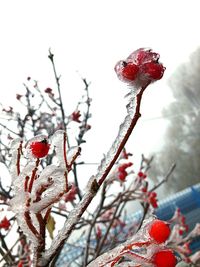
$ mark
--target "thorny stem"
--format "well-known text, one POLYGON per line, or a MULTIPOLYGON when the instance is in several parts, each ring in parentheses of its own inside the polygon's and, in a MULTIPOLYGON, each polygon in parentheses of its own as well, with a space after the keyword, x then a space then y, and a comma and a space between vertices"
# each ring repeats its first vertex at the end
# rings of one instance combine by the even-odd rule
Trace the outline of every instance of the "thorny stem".
POLYGON ((44 255, 43 260, 43 264, 40 266, 48 266, 49 262, 60 252, 64 244, 64 243, 69 237, 76 224, 91 202, 96 194, 99 188, 105 180, 110 171, 117 159, 125 145, 135 126, 137 122, 141 115, 140 112, 140 108, 142 96, 144 91, 149 84, 146 84, 146 86, 142 87, 138 94, 136 96, 136 105, 135 112, 129 127, 116 152, 108 167, 107 167, 102 176, 99 180, 98 182, 94 178, 93 182, 90 187, 90 191, 87 192, 79 203, 72 212, 70 220, 65 222, 63 229, 61 230, 56 238, 56 242, 54 241, 53 241, 51 246, 49 250, 48 249, 44 255))

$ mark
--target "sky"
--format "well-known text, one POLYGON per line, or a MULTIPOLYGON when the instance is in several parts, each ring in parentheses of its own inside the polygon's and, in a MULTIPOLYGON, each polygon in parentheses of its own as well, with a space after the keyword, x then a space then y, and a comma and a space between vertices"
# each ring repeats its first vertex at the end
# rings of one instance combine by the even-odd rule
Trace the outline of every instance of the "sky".
POLYGON ((61 84, 62 94, 67 110, 72 111, 80 97, 83 87, 79 77, 85 77, 91 82, 90 93, 93 100, 91 110, 93 116, 91 120, 92 129, 87 135, 87 143, 84 147, 83 156, 87 162, 99 162, 103 154, 107 151, 117 134, 119 125, 125 114, 125 106, 124 95, 128 92, 126 87, 117 79, 113 69, 117 61, 126 57, 133 51, 141 47, 149 47, 160 53, 160 59, 167 68, 163 79, 150 86, 145 93, 142 105, 142 116, 127 146, 137 160, 141 153, 150 154, 156 153, 164 141, 164 134, 167 124, 167 120, 159 119, 162 109, 170 103, 173 99, 167 82, 174 71, 181 63, 187 60, 189 55, 200 45, 199 24, 199 0, 151 0, 75 0, 71 1, 63 0, 8 0, 0 2, 0 49, 1 53, 0 64, 0 102, 7 106, 16 106, 16 93, 23 92, 23 84, 28 76, 39 81, 42 88, 55 87, 55 82, 53 78, 52 67, 48 59, 48 49, 50 48, 55 55, 55 59, 58 72, 61 76, 61 84))

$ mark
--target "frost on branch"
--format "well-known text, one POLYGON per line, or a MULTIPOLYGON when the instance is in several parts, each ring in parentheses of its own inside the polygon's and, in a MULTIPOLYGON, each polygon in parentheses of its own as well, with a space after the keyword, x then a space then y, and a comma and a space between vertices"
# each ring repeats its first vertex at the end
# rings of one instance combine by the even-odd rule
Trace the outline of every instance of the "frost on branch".
POLYGON ((47 138, 48 137, 42 135, 36 136, 28 141, 24 148, 22 145, 22 141, 18 139, 12 142, 12 158, 10 168, 13 181, 14 196, 10 203, 12 211, 16 213, 17 220, 20 227, 24 233, 30 240, 35 248, 41 243, 41 238, 46 238, 41 236, 41 229, 46 224, 51 206, 55 203, 59 201, 61 197, 69 191, 71 187, 68 183, 68 173, 74 161, 80 152, 79 148, 72 148, 67 154, 66 147, 66 132, 59 130, 51 137, 51 146, 47 138), (40 158, 42 158, 48 154, 50 146, 55 151, 56 165, 54 164, 47 166, 43 169, 40 163, 40 158), (69 153, 69 161, 68 159, 68 155, 69 153))
MULTIPOLYGON (((30 140, 24 148, 22 142, 18 142, 12 160, 13 184, 15 195, 11 202, 12 210, 16 212, 16 216, 23 231, 31 239, 34 249, 34 258, 33 262, 36 267, 46 266, 58 255, 64 243, 69 237, 72 231, 87 208, 118 158, 138 120, 140 116, 140 105, 143 92, 149 84, 161 78, 165 69, 158 61, 159 55, 148 49, 139 49, 131 54, 127 59, 118 63, 115 68, 118 77, 129 85, 129 92, 127 95, 128 102, 127 107, 127 114, 123 122, 120 127, 118 134, 110 149, 101 163, 96 174, 88 181, 88 185, 85 194, 81 200, 68 215, 65 224, 51 244, 49 249, 45 250, 45 227, 50 214, 52 205, 57 202, 63 197, 68 197, 72 186, 68 184, 68 174, 72 168, 72 165, 80 153, 80 149, 75 147, 67 151, 68 142, 66 133, 60 130, 55 133, 49 141, 46 136, 38 136, 30 140), (53 164, 42 169, 40 163, 42 158, 49 154, 49 149, 55 155, 56 161, 52 160, 53 164), (26 147, 27 153, 24 152, 26 147)), ((104 258, 105 262, 101 266, 105 266, 106 262, 112 266, 125 256, 129 259, 137 261, 144 262, 152 263, 149 258, 141 257, 146 246, 151 247, 152 241, 159 249, 161 245, 154 242, 147 232, 145 225, 140 232, 129 240, 110 252, 111 254, 104 258), (131 252, 132 247, 137 247, 141 252, 141 256, 137 256, 135 252, 131 252)), ((123 180, 126 175, 125 166, 121 167, 121 179, 123 180)), ((74 120, 79 122, 79 112, 74 120)), ((78 144, 83 142, 81 133, 78 144)), ((53 62, 53 53, 49 57, 53 62)), ((87 124, 85 119, 85 130, 87 124)), ((145 252, 150 253, 151 249, 145 252)))

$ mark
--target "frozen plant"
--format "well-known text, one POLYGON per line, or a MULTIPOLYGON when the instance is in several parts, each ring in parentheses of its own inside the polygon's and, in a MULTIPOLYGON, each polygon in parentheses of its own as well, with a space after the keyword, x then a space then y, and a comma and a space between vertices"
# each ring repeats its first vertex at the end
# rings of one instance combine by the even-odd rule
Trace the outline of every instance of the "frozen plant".
MULTIPOLYGON (((40 171, 39 169, 40 159, 48 154, 50 146, 46 136, 37 136, 29 141, 26 145, 26 154, 23 150, 23 143, 20 139, 15 140, 12 148, 13 152, 11 171, 15 195, 11 202, 12 209, 16 214, 20 226, 23 231, 31 241, 33 249, 33 266, 48 266, 58 252, 59 248, 62 247, 64 241, 69 238, 71 232, 105 180, 114 164, 118 158, 123 149, 125 144, 128 139, 140 116, 140 104, 143 93, 149 84, 162 78, 165 69, 159 61, 159 55, 148 49, 139 49, 131 54, 125 61, 120 61, 115 68, 118 77, 129 84, 129 88, 127 110, 127 115, 121 125, 117 136, 110 149, 99 166, 97 174, 93 176, 89 179, 86 191, 82 199, 69 214, 64 226, 53 241, 49 249, 45 250, 45 229, 52 205, 60 200, 63 195, 68 193, 71 187, 68 183, 68 174, 71 170, 72 166, 80 152, 78 148, 74 150, 70 160, 67 158, 67 136, 65 132, 59 131, 55 133, 51 139, 57 161, 57 165, 49 165, 40 171), (25 167, 21 169, 20 161, 22 154, 25 154, 26 160, 25 167)), ((79 113, 77 112, 72 114, 71 118, 76 121, 79 121, 79 113)), ((125 168, 121 168, 121 173, 126 173, 125 168)), ((53 93, 48 89, 49 94, 53 93)))
MULTIPOLYGON (((168 179, 175 166, 172 166, 166 176, 158 183, 150 187, 148 173, 152 159, 148 159, 142 156, 141 166, 136 173, 133 169, 133 163, 130 158, 132 154, 127 152, 124 147, 140 116, 140 107, 143 94, 148 85, 162 78, 165 69, 159 61, 159 55, 149 49, 138 49, 126 59, 117 63, 115 68, 118 78, 128 85, 127 103, 127 114, 111 147, 105 155, 98 168, 97 173, 90 178, 85 189, 80 188, 77 171, 77 167, 85 163, 79 161, 85 134, 91 127, 87 122, 91 115, 89 109, 91 100, 88 93, 88 83, 83 79, 85 86, 85 95, 74 110, 67 116, 65 110, 60 88, 60 78, 57 74, 54 62, 54 56, 49 50, 49 58, 52 64, 57 86, 57 92, 50 87, 45 88, 44 95, 39 88, 39 84, 35 81, 32 89, 25 85, 26 95, 17 94, 17 100, 27 108, 27 113, 23 118, 12 107, 3 110, 10 120, 16 120, 19 132, 10 129, 7 125, 3 125, 4 129, 8 131, 7 139, 13 139, 13 135, 20 137, 13 140, 10 148, 1 143, 5 150, 1 154, 1 158, 7 163, 8 155, 7 151, 12 154, 12 159, 9 167, 12 178, 12 186, 9 190, 5 190, 0 182, 1 201, 4 206, 10 205, 15 217, 3 217, 0 221, 0 231, 3 248, 0 252, 7 265, 22 267, 30 266, 39 267, 56 266, 64 244, 76 249, 82 253, 66 263, 68 267, 76 264, 80 266, 143 266, 172 267, 176 265, 177 257, 174 253, 175 250, 184 260, 190 257, 191 261, 198 261, 198 254, 191 257, 186 255, 187 249, 187 242, 197 235, 198 227, 183 240, 177 235, 177 228, 179 234, 187 228, 185 223, 178 228, 176 219, 172 219, 171 223, 175 224, 171 232, 168 222, 161 221, 151 215, 159 204, 155 190, 168 179), (140 201, 143 211, 143 216, 139 222, 126 225, 126 204, 134 200, 140 201), (19 238, 10 249, 6 244, 6 237, 13 228, 16 218, 19 226, 19 238), (63 225, 55 237, 54 227, 57 219, 54 215, 65 218, 63 225), (73 235, 78 238, 76 232, 80 230, 85 241, 81 248, 78 242, 72 240, 73 235), (96 207, 92 213, 86 209, 99 191, 96 207), (78 134, 72 135, 70 129, 72 124, 79 126, 78 134), (46 244, 46 235, 47 229, 52 240, 49 248, 46 244), (181 251, 179 247, 186 241, 185 250, 181 251), (71 146, 71 140, 75 136, 76 146, 71 146), (112 189, 117 185, 119 190, 114 193, 112 189), (18 252, 14 253, 13 248, 18 245, 18 252), (84 113, 81 109, 82 103, 86 108, 84 113)), ((26 78, 30 84, 31 78, 26 78)), ((70 248, 66 253, 71 253, 70 248)))

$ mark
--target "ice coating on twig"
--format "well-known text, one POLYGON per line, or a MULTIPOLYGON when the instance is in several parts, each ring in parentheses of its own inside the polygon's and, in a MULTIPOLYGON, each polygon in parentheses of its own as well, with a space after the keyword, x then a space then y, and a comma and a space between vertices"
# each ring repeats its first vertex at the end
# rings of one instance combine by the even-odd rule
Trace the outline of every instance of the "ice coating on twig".
POLYGON ((67 165, 66 164, 64 153, 63 150, 65 149, 66 135, 65 131, 61 130, 57 130, 51 138, 51 142, 54 147, 56 155, 57 161, 58 159, 58 164, 63 167, 67 165))
POLYGON ((38 194, 43 191, 42 195, 41 196, 41 200, 40 200, 36 202, 34 198, 32 202, 31 204, 30 209, 33 213, 35 213, 40 212, 59 200, 58 195, 65 191, 66 185, 64 178, 64 174, 66 171, 66 169, 62 169, 59 167, 53 165, 49 165, 51 166, 48 166, 41 172, 40 176, 36 181, 33 188, 32 195, 37 197, 38 194))
POLYGON ((62 130, 57 130, 51 138, 51 142, 55 149, 57 161, 58 161, 58 165, 62 167, 63 168, 69 167, 74 161, 79 154, 80 152, 80 148, 77 146, 71 147, 68 151, 66 148, 66 143, 67 139, 66 132, 62 130))
POLYGON ((95 176, 98 182, 99 177, 100 178, 101 178, 106 169, 110 164, 123 139, 129 128, 135 113, 136 102, 136 98, 138 91, 133 87, 130 87, 130 91, 128 95, 127 96, 128 103, 126 107, 127 109, 127 113, 128 113, 124 120, 124 121, 120 126, 118 134, 110 149, 102 160, 98 168, 98 171, 96 175, 95 176))
POLYGON ((9 168, 11 177, 13 182, 15 182, 13 181, 17 178, 18 174, 18 170, 17 167, 19 151, 21 143, 22 143, 22 139, 20 138, 16 138, 18 139, 14 139, 11 144, 11 151, 12 155, 9 168))
POLYGON ((74 146, 70 148, 67 152, 67 161, 70 166, 73 162, 74 160, 74 158, 75 156, 79 154, 80 150, 81 149, 77 146, 74 146))
POLYGON ((13 187, 16 195, 20 193, 20 192, 24 192, 24 187, 25 177, 29 176, 30 177, 31 177, 33 169, 35 168, 35 163, 31 162, 29 162, 22 170, 18 176, 17 175, 14 184, 13 182, 13 187))
POLYGON ((123 243, 119 245, 113 249, 108 251, 101 255, 89 264, 87 267, 97 267, 95 266, 102 267, 107 266, 109 267, 114 266, 112 262, 117 262, 120 258, 124 256, 132 260, 134 260, 134 263, 139 263, 144 265, 141 266, 146 266, 145 264, 148 263, 147 267, 148 266, 153 266, 148 259, 153 252, 155 252, 155 247, 149 249, 150 240, 151 240, 147 232, 148 225, 154 221, 156 217, 150 217, 150 218, 144 221, 143 224, 142 228, 138 231, 138 233, 133 236, 123 243), (136 249, 136 252, 132 253, 131 251, 133 250, 136 249), (148 251, 146 248, 148 245, 148 251), (145 255, 145 257, 142 256, 145 255))
MULTIPOLYGON (((13 181, 14 197, 11 199, 10 204, 12 211, 16 213, 17 220, 20 227, 29 240, 32 242, 33 247, 37 247, 40 237, 39 238, 41 224, 48 209, 62 197, 68 191, 68 184, 67 177, 68 173, 66 163, 65 139, 65 134, 62 130, 56 133, 52 138, 54 142, 56 154, 58 161, 58 165, 50 165, 41 170, 40 159, 36 158, 32 155, 31 144, 35 142, 41 142, 48 139, 45 135, 38 135, 28 141, 25 148, 26 152, 24 160, 25 166, 20 166, 20 160, 22 148, 21 138, 13 141, 12 146, 13 154, 11 164, 11 170, 13 181)), ((77 150, 73 149, 75 154, 77 150)), ((73 151, 71 154, 74 157, 73 151)))

